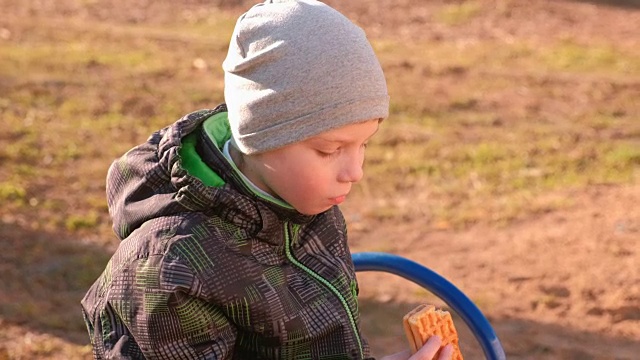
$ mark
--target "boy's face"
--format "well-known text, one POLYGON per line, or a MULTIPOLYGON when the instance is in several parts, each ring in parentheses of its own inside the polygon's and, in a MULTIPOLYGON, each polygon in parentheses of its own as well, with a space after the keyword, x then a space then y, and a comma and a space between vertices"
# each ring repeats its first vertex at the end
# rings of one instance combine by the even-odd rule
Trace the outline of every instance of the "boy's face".
POLYGON ((361 123, 353 124, 325 132, 300 142, 267 152, 245 157, 244 173, 255 185, 275 197, 283 199, 301 213, 309 215, 317 214, 343 202, 350 191, 352 185, 363 177, 363 165, 366 143, 378 131, 379 119, 373 119, 361 123))

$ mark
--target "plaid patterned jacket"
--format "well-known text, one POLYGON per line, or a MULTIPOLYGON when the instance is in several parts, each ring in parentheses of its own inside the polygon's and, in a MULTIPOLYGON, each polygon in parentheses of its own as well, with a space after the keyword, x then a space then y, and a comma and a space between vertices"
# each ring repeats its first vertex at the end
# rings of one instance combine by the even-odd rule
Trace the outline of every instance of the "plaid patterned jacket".
MULTIPOLYGON (((259 198, 244 183, 219 150, 219 145, 201 130, 203 121, 227 109, 222 105, 213 110, 204 110, 187 115, 171 126, 155 133, 145 143, 134 148, 112 164, 107 177, 108 204, 115 231, 122 242, 103 272, 82 300, 82 308, 96 359, 317 359, 365 358, 369 356, 369 347, 360 334, 356 279, 346 239, 346 227, 340 210, 335 207, 319 215, 308 216, 259 198), (206 186, 198 179, 188 174, 182 165, 179 151, 184 137, 191 133, 198 134, 196 147, 204 162, 223 179, 219 187, 206 186)), ((229 138, 226 116, 221 137, 229 138)))

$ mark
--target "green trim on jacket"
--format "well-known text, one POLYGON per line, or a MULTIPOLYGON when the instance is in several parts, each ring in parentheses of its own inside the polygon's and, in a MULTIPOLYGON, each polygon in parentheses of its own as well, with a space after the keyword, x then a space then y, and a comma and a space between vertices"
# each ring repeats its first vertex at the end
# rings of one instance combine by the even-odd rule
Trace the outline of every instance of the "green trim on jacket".
MULTIPOLYGON (((184 138, 182 146, 179 150, 179 154, 182 160, 182 165, 188 173, 202 181, 205 185, 215 187, 220 187, 225 184, 224 180, 204 162, 196 150, 197 136, 197 132, 192 132, 184 138)), ((226 112, 220 112, 210 117, 203 122, 203 127, 207 135, 214 141, 218 148, 222 148, 227 140, 231 138, 231 131, 226 112)))
MULTIPOLYGON (((182 160, 182 166, 190 175, 195 177, 202 181, 204 185, 215 187, 221 187, 225 184, 224 180, 203 161, 201 156, 197 151, 196 146, 198 135, 197 131, 187 135, 183 140, 182 146, 179 150, 179 154, 182 160)), ((217 148, 221 150, 232 135, 228 119, 227 112, 223 112, 215 114, 204 121, 202 127, 209 138, 213 141, 217 148)), ((272 197, 268 197, 257 191, 254 185, 246 180, 244 176, 240 176, 240 179, 253 194, 264 200, 289 209, 294 209, 291 205, 282 200, 272 197)), ((240 174, 241 172, 233 162, 229 163, 235 171, 240 174)))

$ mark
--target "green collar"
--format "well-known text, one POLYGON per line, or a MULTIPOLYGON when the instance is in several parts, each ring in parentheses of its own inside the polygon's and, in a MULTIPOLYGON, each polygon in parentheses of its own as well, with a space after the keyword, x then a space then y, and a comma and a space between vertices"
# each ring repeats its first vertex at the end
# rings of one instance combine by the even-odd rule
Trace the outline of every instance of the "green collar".
MULTIPOLYGON (((223 179, 204 162, 196 150, 197 136, 197 132, 192 132, 183 139, 181 148, 179 150, 183 168, 191 175, 201 180, 204 185, 215 187, 222 187, 225 183, 223 179)), ((214 142, 220 150, 231 136, 231 132, 226 112, 219 112, 208 118, 202 125, 206 133, 214 142)))
MULTIPOLYGON (((189 134, 183 139, 179 154, 181 158, 183 167, 190 175, 195 177, 202 181, 206 186, 217 187, 222 187, 226 182, 212 169, 203 160, 196 148, 198 137, 198 130, 189 134)), ((221 152, 225 144, 232 136, 227 114, 227 112, 221 112, 213 115, 204 121, 202 126, 207 136, 213 141, 215 145, 221 152)), ((258 197, 264 200, 292 210, 294 208, 285 202, 274 197, 263 194, 258 189, 250 180, 245 177, 231 160, 230 164, 233 169, 238 175, 240 180, 245 184, 246 188, 258 197)))

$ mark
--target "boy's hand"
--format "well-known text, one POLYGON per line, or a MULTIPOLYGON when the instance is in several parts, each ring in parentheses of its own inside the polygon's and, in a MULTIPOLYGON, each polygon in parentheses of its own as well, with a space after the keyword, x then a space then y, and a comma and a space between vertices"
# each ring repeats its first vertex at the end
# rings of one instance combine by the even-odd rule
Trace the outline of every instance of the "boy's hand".
POLYGON ((412 355, 409 349, 405 351, 391 355, 382 358, 382 360, 451 360, 454 352, 453 346, 449 344, 443 348, 438 358, 434 358, 435 355, 440 348, 441 344, 441 337, 434 335, 420 348, 416 354, 412 355))

